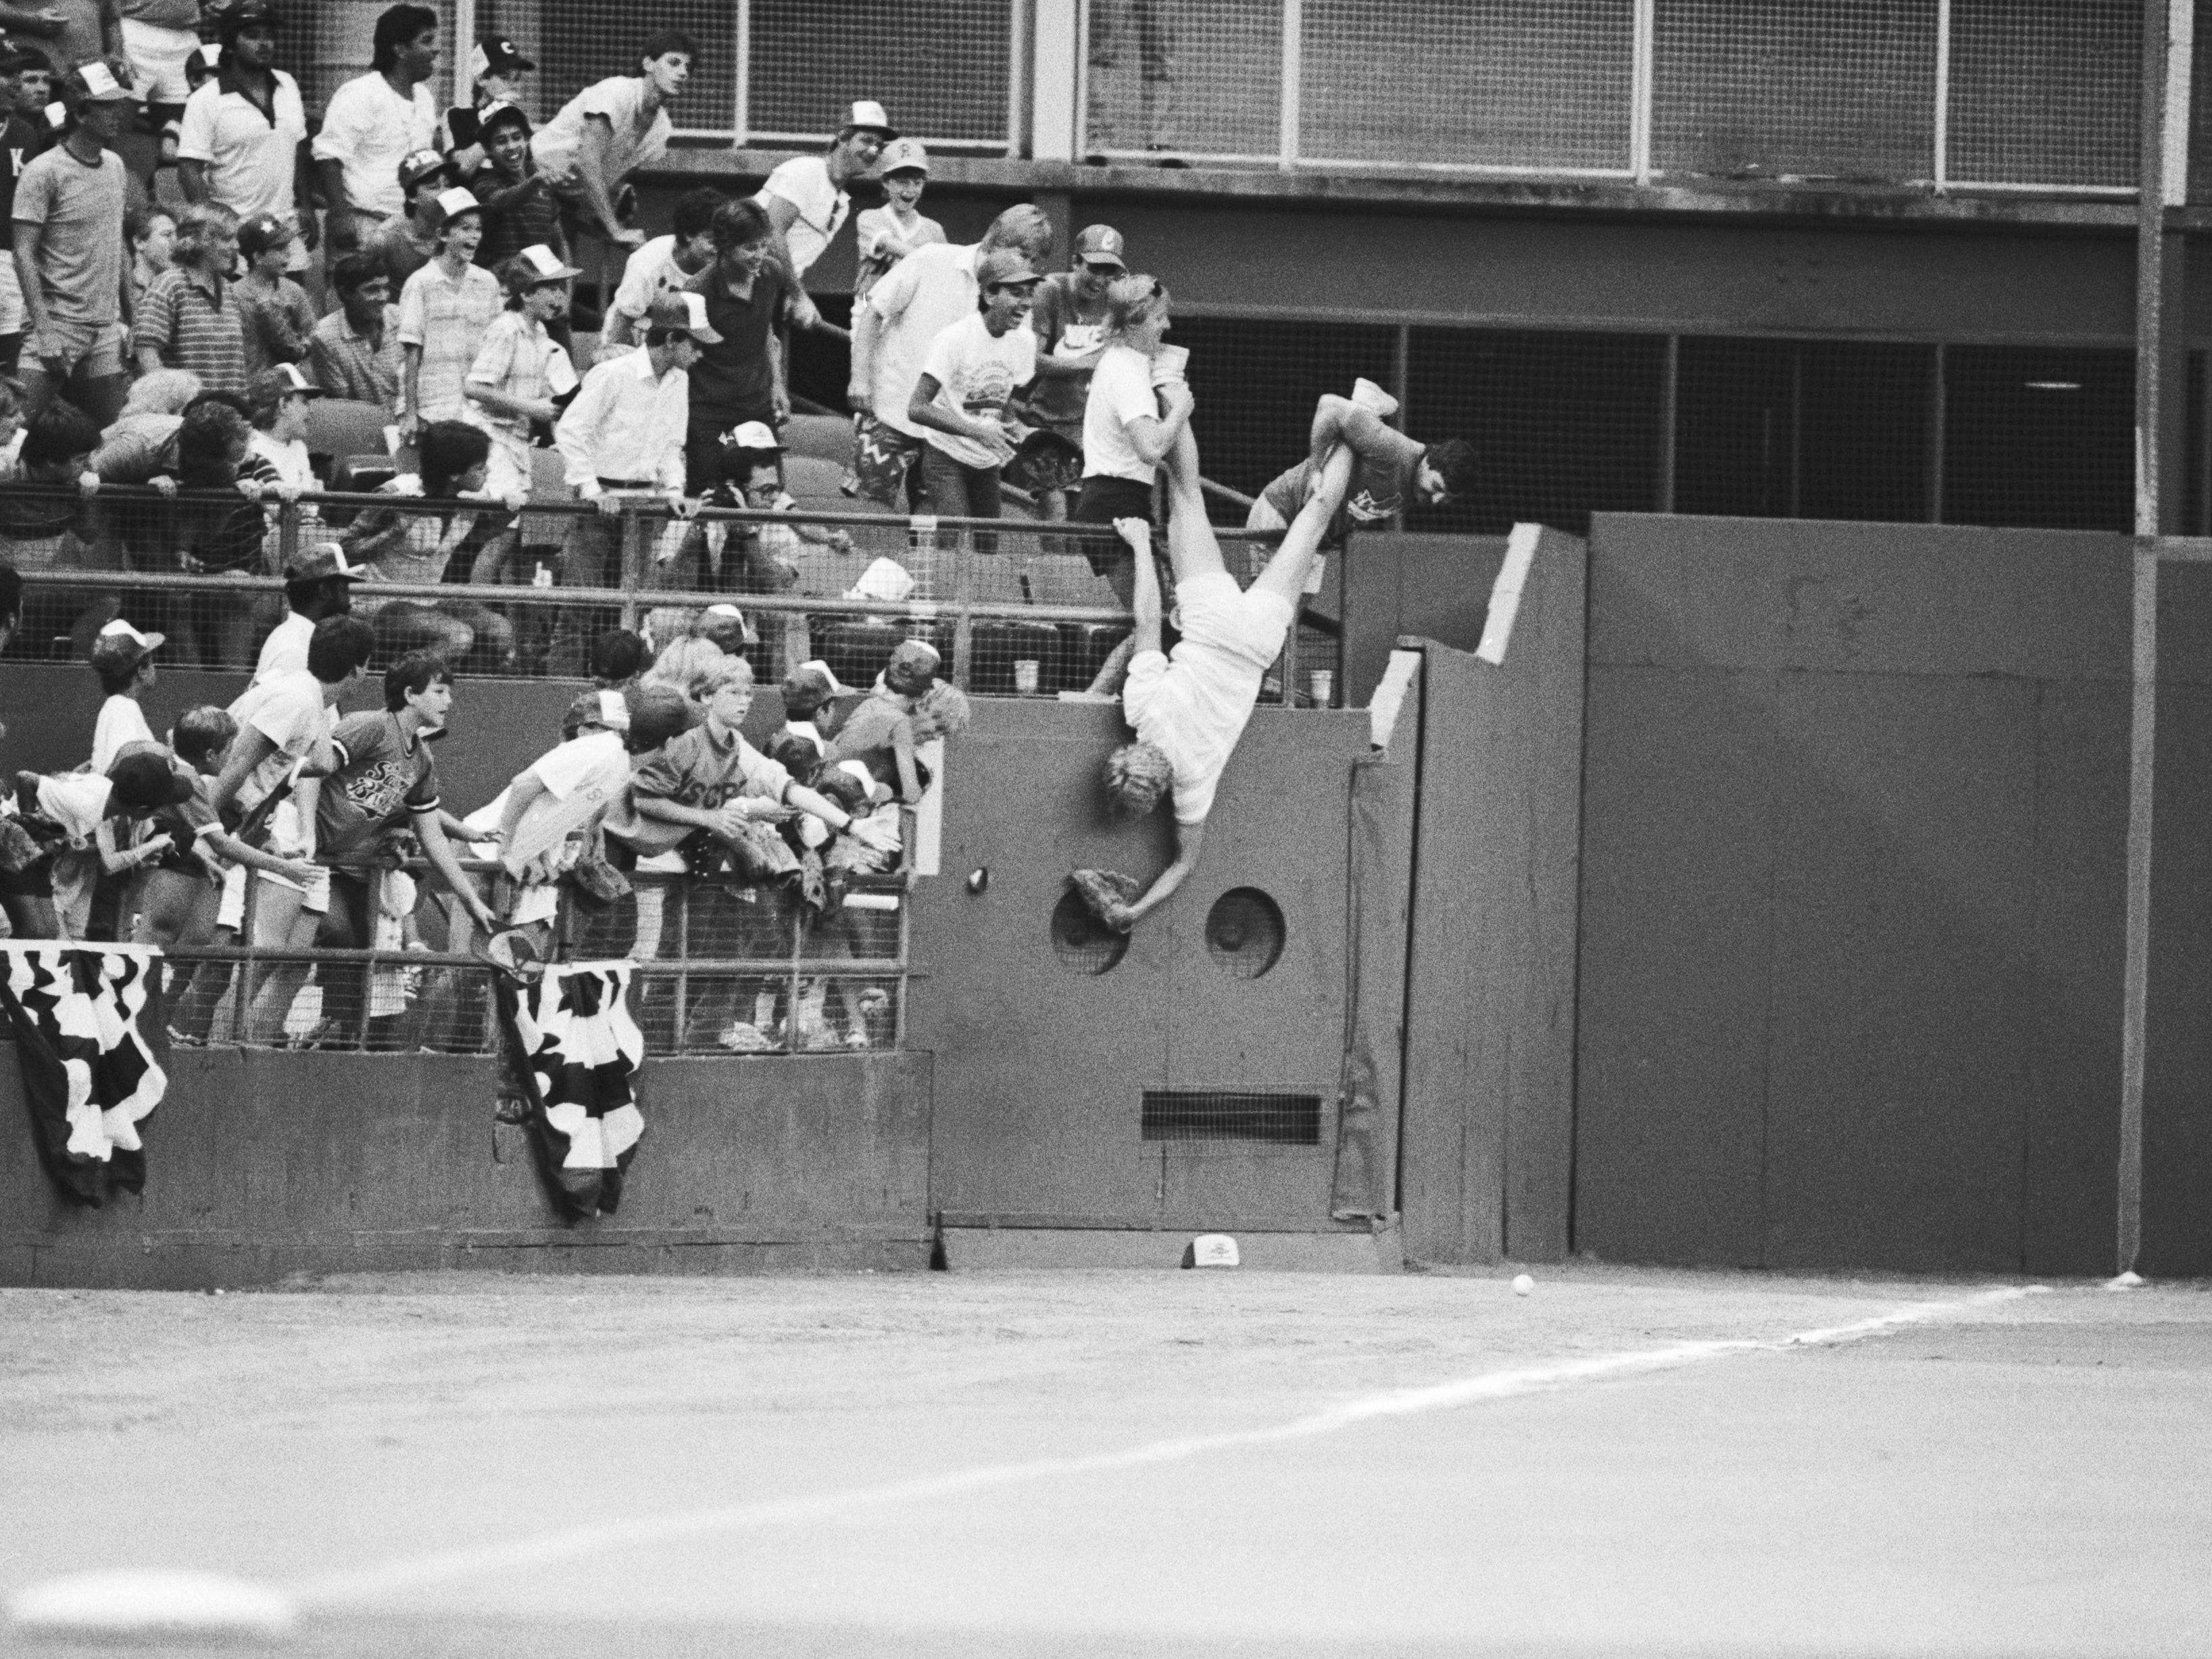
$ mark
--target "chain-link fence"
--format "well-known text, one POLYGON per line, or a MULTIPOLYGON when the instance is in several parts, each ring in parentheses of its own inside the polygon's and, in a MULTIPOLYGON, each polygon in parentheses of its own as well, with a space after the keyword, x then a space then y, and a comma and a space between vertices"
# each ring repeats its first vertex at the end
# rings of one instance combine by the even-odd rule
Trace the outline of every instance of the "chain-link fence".
POLYGON ((2124 191, 2133 186, 2142 0, 1809 0, 1783 7, 1747 0, 1419 0, 1384 9, 1346 0, 1089 0, 1084 88, 1086 152, 1102 156, 1485 169, 1555 175, 1835 180, 2124 191))

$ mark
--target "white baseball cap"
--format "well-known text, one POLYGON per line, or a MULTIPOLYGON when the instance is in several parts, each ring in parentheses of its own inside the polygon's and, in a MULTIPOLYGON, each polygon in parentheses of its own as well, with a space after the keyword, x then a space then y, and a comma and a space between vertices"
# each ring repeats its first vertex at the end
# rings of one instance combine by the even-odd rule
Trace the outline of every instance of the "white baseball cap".
POLYGON ((880 102, 873 100, 857 100, 851 105, 849 116, 844 125, 847 130, 872 131, 879 134, 886 143, 896 140, 900 135, 891 127, 887 112, 880 102))

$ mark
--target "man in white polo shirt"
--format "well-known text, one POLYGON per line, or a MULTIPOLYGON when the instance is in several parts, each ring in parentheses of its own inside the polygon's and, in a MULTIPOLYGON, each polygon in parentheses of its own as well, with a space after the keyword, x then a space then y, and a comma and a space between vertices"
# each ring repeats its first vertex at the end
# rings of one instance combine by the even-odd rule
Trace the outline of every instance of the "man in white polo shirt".
POLYGON ((835 238, 851 211, 848 186, 870 171, 886 144, 898 138, 881 103, 864 99, 852 104, 849 117, 823 155, 795 157, 775 167, 755 198, 767 211, 775 234, 776 254, 790 276, 799 306, 794 319, 801 328, 825 327, 803 288, 803 278, 835 238))
POLYGON ((313 214, 301 214, 301 203, 312 198, 312 172, 303 148, 308 132, 301 98, 294 77, 273 67, 276 47, 276 19, 270 0, 238 0, 219 15, 223 52, 217 75, 198 89, 185 104, 178 151, 179 179, 189 201, 212 200, 231 209, 242 222, 273 216, 293 234, 288 270, 305 270, 319 234, 313 214))
POLYGON ((328 212, 328 236, 334 252, 351 252, 376 228, 401 213, 404 204, 398 172, 404 157, 433 144, 437 120, 436 104, 426 84, 434 71, 438 57, 439 15, 422 4, 403 3, 390 7, 376 20, 371 72, 343 83, 332 95, 311 149, 328 212))

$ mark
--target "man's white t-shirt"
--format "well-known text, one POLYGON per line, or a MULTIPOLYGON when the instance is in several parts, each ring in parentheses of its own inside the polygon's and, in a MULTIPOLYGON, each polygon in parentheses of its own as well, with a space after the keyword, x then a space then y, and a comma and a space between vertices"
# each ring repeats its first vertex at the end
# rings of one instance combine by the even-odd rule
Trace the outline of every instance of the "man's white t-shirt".
POLYGON ((621 312, 634 325, 642 322, 655 301, 686 287, 691 277, 675 261, 677 238, 672 234, 654 238, 643 244, 627 261, 611 309, 621 312))
POLYGON ((907 409, 929 349, 939 332, 975 312, 979 291, 975 271, 981 245, 932 245, 916 250, 893 267, 871 291, 865 304, 879 318, 872 365, 872 407, 878 422, 919 439, 927 432, 908 418, 907 409))
POLYGON ((259 731, 274 747, 240 786, 237 797, 240 807, 251 811, 282 781, 295 763, 308 756, 319 741, 336 730, 336 710, 325 702, 323 684, 303 669, 281 672, 247 689, 228 710, 243 733, 249 729, 259 731))
POLYGON ((1160 418, 1158 401, 1152 384, 1150 359, 1131 348, 1115 344, 1106 349, 1092 373, 1083 426, 1084 475, 1122 477, 1151 485, 1157 468, 1139 453, 1130 438, 1130 425, 1138 417, 1160 418))
POLYGON ((117 693, 105 699, 96 721, 91 758, 92 771, 104 775, 124 745, 135 742, 155 743, 155 738, 137 700, 117 693))
POLYGON ((605 180, 610 197, 629 172, 655 162, 667 149, 673 126, 665 107, 659 108, 641 133, 639 119, 649 85, 641 76, 619 76, 605 78, 582 90, 531 137, 531 152, 540 169, 554 185, 573 181, 588 118, 597 115, 608 120, 611 137, 605 180))
POLYGON ((262 647, 249 686, 249 691, 281 673, 307 671, 308 649, 316 624, 299 612, 290 612, 271 632, 262 647))
POLYGON ((797 209, 797 216, 785 233, 794 274, 802 277, 830 244, 850 211, 850 196, 831 182, 824 156, 795 156, 774 168, 755 198, 765 207, 769 198, 779 198, 797 209))
MULTIPOLYGON (((1018 324, 999 337, 992 336, 980 312, 973 313, 941 331, 933 342, 921 371, 921 377, 934 377, 940 386, 936 404, 994 423, 1002 415, 1013 393, 1036 376, 1036 335, 1024 324, 1018 324)), ((965 466, 985 470, 999 465, 996 456, 974 440, 927 428, 922 432, 927 441, 965 466)))
POLYGON ((1176 820, 1184 826, 1203 823, 1211 812, 1219 779, 1256 704, 1265 671, 1279 653, 1292 614, 1288 602, 1268 592, 1240 592, 1234 578, 1223 571, 1187 578, 1175 590, 1183 635, 1169 656, 1156 651, 1139 652, 1129 663, 1123 694, 1124 714, 1139 740, 1161 750, 1172 769, 1176 820))
POLYGON ((373 71, 345 82, 331 95, 311 152, 314 160, 340 161, 344 192, 349 207, 389 217, 403 211, 404 199, 397 169, 406 155, 433 144, 437 120, 436 105, 426 84, 416 83, 408 100, 395 93, 381 73, 373 71))
POLYGON ((310 453, 302 440, 278 441, 270 432, 257 428, 249 435, 249 453, 268 462, 282 484, 305 491, 313 490, 319 486, 313 470, 310 453))

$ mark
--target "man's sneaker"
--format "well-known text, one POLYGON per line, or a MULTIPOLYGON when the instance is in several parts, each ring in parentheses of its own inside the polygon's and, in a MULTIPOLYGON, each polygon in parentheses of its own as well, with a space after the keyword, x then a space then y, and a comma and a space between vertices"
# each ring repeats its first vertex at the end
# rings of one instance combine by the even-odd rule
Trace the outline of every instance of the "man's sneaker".
POLYGON ((1375 382, 1364 378, 1358 378, 1350 399, 1353 404, 1375 414, 1380 418, 1387 419, 1396 413, 1400 407, 1399 401, 1375 382))

